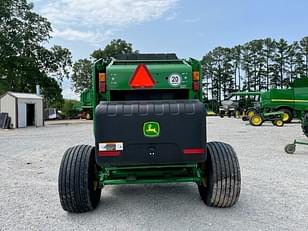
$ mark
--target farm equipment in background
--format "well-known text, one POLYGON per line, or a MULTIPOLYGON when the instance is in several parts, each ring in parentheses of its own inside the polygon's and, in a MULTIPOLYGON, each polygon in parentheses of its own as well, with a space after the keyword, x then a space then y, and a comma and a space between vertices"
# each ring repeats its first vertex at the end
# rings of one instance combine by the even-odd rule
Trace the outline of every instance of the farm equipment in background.
POLYGON ((206 205, 214 207, 231 207, 238 201, 241 187, 241 175, 238 161, 235 151, 230 145, 220 142, 206 142, 206 110, 202 101, 201 82, 201 63, 194 59, 184 60, 178 59, 175 54, 124 54, 110 60, 98 60, 93 67, 93 86, 94 124, 95 146, 85 145, 80 145, 69 148, 65 153, 62 160, 58 179, 59 195, 61 203, 63 209, 70 212, 84 212, 92 210, 96 207, 100 200, 102 188, 107 185, 193 182, 197 184, 200 196, 206 205))
POLYGON ((282 127, 284 124, 283 120, 284 112, 278 111, 277 112, 263 113, 256 113, 250 117, 249 118, 249 123, 253 126, 261 126, 264 122, 268 121, 272 122, 273 125, 278 127, 282 127))
POLYGON ((84 91, 83 91, 80 96, 80 102, 81 114, 81 118, 86 118, 84 119, 91 120, 93 117, 93 104, 94 100, 93 98, 94 92, 93 94, 93 89, 88 89, 84 91))
POLYGON ((294 118, 301 119, 308 110, 308 78, 295 79, 292 85, 291 83, 291 88, 285 89, 272 89, 266 92, 261 92, 260 97, 260 106, 258 107, 249 108, 246 114, 249 118, 248 119, 257 113, 268 113, 280 111, 284 113, 283 116, 283 122, 287 123, 291 122, 294 118))
POLYGON ((239 104, 236 102, 234 102, 229 100, 225 100, 220 103, 222 104, 219 108, 219 115, 222 119, 225 115, 228 116, 229 118, 233 116, 236 117, 236 112, 239 104))
MULTIPOLYGON (((296 146, 297 144, 304 145, 308 145, 308 141, 304 141, 295 139, 293 143, 285 146, 285 152, 289 154, 294 154, 294 153, 296 150, 296 146)), ((302 130, 305 136, 308 137, 308 114, 307 112, 302 120, 302 130)))
POLYGON ((222 104, 219 108, 219 114, 222 118, 226 115, 229 117, 233 116, 236 117, 243 114, 247 109, 247 108, 256 107, 259 105, 260 92, 233 92, 220 103, 222 104))

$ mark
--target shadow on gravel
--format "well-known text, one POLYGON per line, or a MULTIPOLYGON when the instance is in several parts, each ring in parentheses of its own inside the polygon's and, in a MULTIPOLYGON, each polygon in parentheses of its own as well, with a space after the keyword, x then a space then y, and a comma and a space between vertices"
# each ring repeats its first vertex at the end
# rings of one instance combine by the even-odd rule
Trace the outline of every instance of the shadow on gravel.
POLYGON ((307 151, 306 152, 304 151, 295 151, 295 153, 294 154, 290 154, 284 153, 285 155, 290 156, 296 157, 297 156, 302 156, 300 157, 306 156, 308 159, 308 145, 307 147, 307 151))
POLYGON ((191 201, 195 203, 199 203, 203 206, 205 206, 201 200, 198 191, 197 186, 193 184, 180 185, 168 184, 162 185, 128 185, 112 186, 108 186, 109 192, 105 193, 103 188, 102 192, 101 201, 96 211, 99 212, 117 209, 121 209, 121 207, 131 207, 132 204, 135 209, 140 209, 146 207, 155 209, 156 208, 166 210, 170 208, 174 208, 178 207, 181 202, 186 201, 191 201))
MULTIPOLYGON (((138 198, 142 197, 146 198, 157 197, 158 195, 162 195, 165 197, 172 197, 177 196, 180 194, 187 195, 197 193, 197 185, 190 184, 182 185, 166 184, 162 185, 156 184, 158 185, 131 185, 113 186, 112 190, 112 194, 117 197, 125 197, 129 196, 131 198, 138 198)), ((194 196, 196 195, 191 195, 194 196)))

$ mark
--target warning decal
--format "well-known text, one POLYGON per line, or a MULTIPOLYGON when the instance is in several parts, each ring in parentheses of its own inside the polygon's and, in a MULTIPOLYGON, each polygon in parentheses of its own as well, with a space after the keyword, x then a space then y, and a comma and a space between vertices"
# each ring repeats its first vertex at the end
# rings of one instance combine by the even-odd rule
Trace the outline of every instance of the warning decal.
POLYGON ((181 84, 182 80, 182 77, 178 74, 174 74, 176 73, 172 74, 168 77, 168 79, 169 85, 173 87, 177 87, 181 84))

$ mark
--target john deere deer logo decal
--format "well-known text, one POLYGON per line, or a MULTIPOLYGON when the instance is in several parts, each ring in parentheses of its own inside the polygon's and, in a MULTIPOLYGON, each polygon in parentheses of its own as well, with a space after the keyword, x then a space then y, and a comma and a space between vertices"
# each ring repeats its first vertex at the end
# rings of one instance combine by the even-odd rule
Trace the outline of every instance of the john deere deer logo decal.
POLYGON ((144 136, 149 137, 156 137, 160 135, 160 126, 158 122, 145 122, 143 126, 143 130, 144 136))

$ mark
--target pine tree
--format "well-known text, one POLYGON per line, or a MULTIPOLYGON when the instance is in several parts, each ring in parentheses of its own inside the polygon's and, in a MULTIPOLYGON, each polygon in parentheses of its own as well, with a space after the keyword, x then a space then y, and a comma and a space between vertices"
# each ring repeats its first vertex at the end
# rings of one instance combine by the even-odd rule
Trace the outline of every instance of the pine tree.
POLYGON ((308 77, 308 37, 304 37, 299 43, 300 43, 301 52, 304 58, 304 73, 305 77, 308 77))
POLYGON ((270 69, 271 61, 273 57, 275 49, 275 45, 274 41, 270 38, 266 38, 264 41, 264 45, 265 61, 265 71, 266 69, 265 75, 266 81, 266 85, 265 89, 268 90, 270 87, 270 69))
POLYGON ((280 69, 278 70, 274 70, 275 74, 279 73, 279 81, 278 86, 280 86, 280 88, 283 88, 284 78, 285 80, 286 76, 287 66, 286 68, 287 63, 289 50, 290 48, 287 41, 283 39, 278 40, 280 41, 275 42, 276 48, 276 50, 275 55, 273 59, 276 65, 274 65, 274 67, 280 69))

